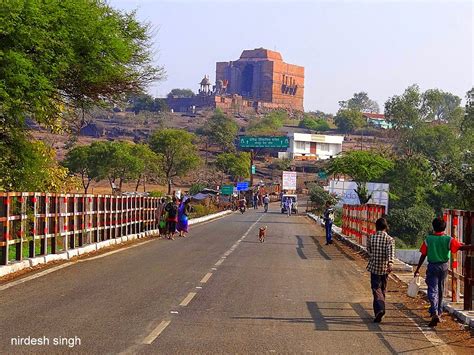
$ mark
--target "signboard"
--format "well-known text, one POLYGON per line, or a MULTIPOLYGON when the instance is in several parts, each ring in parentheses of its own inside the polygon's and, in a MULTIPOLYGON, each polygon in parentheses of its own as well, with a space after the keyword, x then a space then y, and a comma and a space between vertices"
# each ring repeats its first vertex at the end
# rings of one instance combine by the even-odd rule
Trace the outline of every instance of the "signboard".
MULTIPOLYGON (((360 202, 357 194, 355 191, 357 188, 356 182, 352 181, 336 180, 330 180, 330 184, 327 188, 328 192, 341 196, 341 200, 339 202, 337 206, 341 208, 343 204, 360 204, 360 202)), ((389 198, 388 194, 389 190, 389 184, 383 183, 368 183, 367 186, 369 194, 372 194, 372 198, 370 199, 368 203, 373 204, 377 204, 384 205, 386 213, 388 212, 388 206, 389 198)))
POLYGON ((287 149, 289 146, 289 138, 286 136, 274 136, 276 137, 268 136, 241 136, 239 139, 239 144, 241 148, 280 148, 287 149))
POLYGON ((296 190, 297 174, 296 172, 290 171, 283 171, 282 180, 282 189, 285 190, 296 190))
POLYGON ((251 168, 251 174, 256 174, 256 169, 255 165, 252 165, 251 168))
POLYGON ((237 185, 237 191, 243 191, 247 190, 249 186, 249 182, 247 181, 243 182, 238 182, 237 185))
POLYGON ((220 193, 223 195, 231 195, 233 194, 234 186, 232 185, 223 185, 220 190, 220 193))

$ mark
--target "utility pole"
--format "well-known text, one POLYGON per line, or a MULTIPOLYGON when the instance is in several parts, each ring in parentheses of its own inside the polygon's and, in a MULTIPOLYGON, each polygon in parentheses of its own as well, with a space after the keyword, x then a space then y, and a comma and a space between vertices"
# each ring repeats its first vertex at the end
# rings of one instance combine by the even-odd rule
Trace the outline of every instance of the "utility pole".
POLYGON ((255 150, 251 149, 250 154, 250 187, 253 187, 253 173, 252 169, 254 160, 254 151, 255 150))

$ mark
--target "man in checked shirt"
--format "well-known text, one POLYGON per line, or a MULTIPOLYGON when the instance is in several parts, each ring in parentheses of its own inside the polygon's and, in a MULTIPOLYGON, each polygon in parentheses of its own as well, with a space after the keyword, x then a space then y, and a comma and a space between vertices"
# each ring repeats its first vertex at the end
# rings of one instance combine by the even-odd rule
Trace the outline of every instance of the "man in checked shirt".
POLYGON ((379 218, 376 222, 376 233, 368 238, 367 243, 367 251, 369 255, 369 261, 366 269, 371 273, 371 285, 373 296, 373 305, 375 317, 374 320, 375 323, 380 323, 385 313, 385 291, 386 291, 388 275, 392 270, 393 261, 395 257, 395 240, 387 234, 388 225, 384 218, 379 218))

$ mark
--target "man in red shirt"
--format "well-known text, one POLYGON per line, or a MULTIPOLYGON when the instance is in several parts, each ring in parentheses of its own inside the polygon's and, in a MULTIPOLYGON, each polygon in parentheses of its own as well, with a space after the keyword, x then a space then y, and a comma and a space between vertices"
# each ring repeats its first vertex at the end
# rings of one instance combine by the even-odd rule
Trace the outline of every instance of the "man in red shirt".
POLYGON ((428 297, 431 306, 430 309, 431 320, 428 326, 434 327, 439 323, 443 308, 443 304, 444 282, 447 277, 451 253, 455 253, 459 250, 473 250, 473 245, 465 245, 461 243, 456 239, 445 234, 446 223, 440 216, 433 220, 432 224, 434 232, 426 237, 420 249, 421 254, 417 268, 415 272, 415 277, 419 275, 419 270, 425 259, 428 258, 428 265, 426 275, 426 283, 428 287, 428 297))

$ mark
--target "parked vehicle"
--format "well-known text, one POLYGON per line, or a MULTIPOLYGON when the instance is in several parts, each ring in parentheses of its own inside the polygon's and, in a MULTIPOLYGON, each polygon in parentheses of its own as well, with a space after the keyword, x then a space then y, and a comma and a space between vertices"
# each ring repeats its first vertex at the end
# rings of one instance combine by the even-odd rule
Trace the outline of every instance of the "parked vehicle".
POLYGON ((281 200, 281 213, 287 213, 286 207, 286 203, 287 199, 291 199, 293 201, 292 205, 292 209, 291 213, 293 213, 297 214, 298 212, 297 195, 295 194, 283 194, 281 200))

